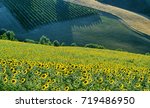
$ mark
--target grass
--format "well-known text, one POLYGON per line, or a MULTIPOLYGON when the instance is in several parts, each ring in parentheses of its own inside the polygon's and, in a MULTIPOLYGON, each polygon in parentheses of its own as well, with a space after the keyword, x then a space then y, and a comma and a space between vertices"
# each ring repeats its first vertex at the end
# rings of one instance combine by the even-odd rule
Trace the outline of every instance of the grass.
POLYGON ((110 13, 122 19, 128 26, 137 31, 141 32, 145 34, 150 35, 150 29, 149 31, 150 25, 150 20, 144 17, 133 12, 128 11, 123 9, 108 5, 106 5, 94 0, 89 0, 88 2, 85 0, 64 0, 66 1, 81 5, 93 8, 99 10, 110 13))
POLYGON ((75 90, 73 91, 82 90, 122 90, 150 90, 150 56, 143 55, 139 54, 134 54, 126 52, 114 51, 103 49, 94 49, 78 47, 57 47, 41 45, 10 41, 0 40, 0 81, 1 83, 0 90, 51 90, 55 91, 62 90, 75 90))

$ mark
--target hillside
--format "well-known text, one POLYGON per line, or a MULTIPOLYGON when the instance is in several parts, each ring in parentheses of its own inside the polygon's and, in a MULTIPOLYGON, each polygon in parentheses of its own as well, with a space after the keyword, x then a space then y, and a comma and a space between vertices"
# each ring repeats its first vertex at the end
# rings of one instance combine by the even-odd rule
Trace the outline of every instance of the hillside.
POLYGON ((127 25, 133 29, 146 34, 149 35, 150 35, 150 29, 149 31, 150 25, 150 21, 149 19, 144 17, 140 15, 126 10, 116 7, 108 5, 106 5, 94 0, 89 0, 88 2, 85 0, 64 0, 75 4, 78 4, 84 6, 90 7, 96 9, 106 12, 110 13, 122 19, 127 25))
POLYGON ((11 12, 19 21, 23 26, 26 29, 33 29, 38 26, 41 25, 62 21, 69 20, 86 16, 98 13, 96 10, 81 6, 69 3, 67 3, 62 0, 46 0, 42 1, 38 0, 34 1, 35 0, 28 0, 24 1, 20 0, 3 0, 4 5, 8 8, 11 12))
POLYGON ((150 17, 150 0, 114 0, 116 1, 112 0, 96 0, 101 2, 104 3, 109 4, 115 6, 125 9, 139 13, 150 17))
MULTIPOLYGON (((148 34, 144 33, 150 30, 146 27, 150 24, 144 21, 139 18, 130 16, 128 20, 126 13, 124 16, 122 16, 122 11, 120 11, 119 16, 118 13, 113 15, 111 11, 108 6, 106 11, 103 4, 103 9, 97 10, 92 7, 88 7, 77 4, 70 3, 62 0, 28 0, 24 1, 20 0, 2 0, 0 3, 0 29, 3 28, 14 31, 18 40, 23 41, 26 39, 32 39, 38 41, 41 36, 44 35, 48 37, 51 41, 57 40, 62 43, 64 41, 66 45, 70 45, 71 43, 75 43, 80 46, 84 46, 85 44, 92 43, 99 44, 109 49, 114 49, 112 50, 120 49, 131 52, 138 53, 145 53, 150 52, 150 38, 148 34), (129 25, 136 26, 136 30, 130 27, 129 25), (125 22, 126 20, 130 25, 125 22)), ((113 12, 119 12, 114 10, 113 12)))
POLYGON ((1 85, 0 86, 0 90, 51 90, 55 91, 62 90, 150 90, 149 84, 150 82, 149 71, 150 73, 150 56, 135 54, 124 52, 115 51, 107 50, 93 49, 78 47, 57 47, 24 43, 0 40, 0 81, 1 85))

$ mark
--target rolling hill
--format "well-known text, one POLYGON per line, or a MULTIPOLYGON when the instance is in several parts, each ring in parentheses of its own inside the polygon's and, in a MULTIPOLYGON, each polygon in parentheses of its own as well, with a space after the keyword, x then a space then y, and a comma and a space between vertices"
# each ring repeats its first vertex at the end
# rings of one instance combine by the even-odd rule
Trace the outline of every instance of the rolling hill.
POLYGON ((143 16, 130 11, 125 10, 120 8, 108 5, 103 4, 100 2, 98 2, 94 0, 89 0, 89 2, 88 2, 85 0, 66 0, 64 1, 72 2, 72 3, 81 5, 89 7, 100 10, 106 12, 110 13, 122 19, 127 25, 133 29, 141 32, 145 34, 150 35, 150 29, 149 31, 150 25, 150 20, 147 18, 146 18, 143 16))
POLYGON ((96 0, 101 2, 104 3, 109 4, 115 6, 125 9, 136 12, 141 14, 146 15, 149 17, 150 17, 150 1, 148 0, 114 0, 116 1, 112 0, 96 0))
MULTIPOLYGON (((137 53, 143 53, 150 52, 150 46, 149 27, 149 20, 141 16, 133 13, 127 18, 127 15, 122 15, 122 9, 119 14, 114 13, 110 12, 111 10, 109 5, 106 10, 100 9, 94 9, 91 3, 89 7, 79 4, 75 4, 71 3, 61 0, 44 0, 44 2, 39 0, 26 0, 25 2, 21 0, 1 0, 0 5, 0 15, 1 13, 0 19, 1 23, 0 24, 0 28, 5 28, 9 30, 13 30, 15 33, 17 38, 22 41, 26 39, 30 39, 37 40, 43 35, 45 35, 52 40, 57 40, 61 42, 65 42, 67 46, 74 42, 79 46, 83 46, 88 43, 94 43, 102 45, 110 49, 122 49, 126 51, 137 53)), ((129 12, 127 11, 123 10, 123 12, 129 12)), ((118 7, 117 10, 121 10, 118 7)))

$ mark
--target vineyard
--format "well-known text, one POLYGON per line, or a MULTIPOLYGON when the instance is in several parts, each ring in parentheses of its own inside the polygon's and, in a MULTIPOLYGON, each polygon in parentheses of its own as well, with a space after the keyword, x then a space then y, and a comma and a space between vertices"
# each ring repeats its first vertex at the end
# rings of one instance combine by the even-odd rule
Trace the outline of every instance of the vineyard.
POLYGON ((3 2, 5 5, 11 12, 19 21, 23 26, 26 29, 32 29, 40 25, 43 25, 48 23, 52 23, 62 21, 70 20, 76 18, 87 16, 94 14, 100 13, 99 12, 99 11, 85 7, 77 5, 70 3, 65 2, 62 0, 3 0, 3 2))

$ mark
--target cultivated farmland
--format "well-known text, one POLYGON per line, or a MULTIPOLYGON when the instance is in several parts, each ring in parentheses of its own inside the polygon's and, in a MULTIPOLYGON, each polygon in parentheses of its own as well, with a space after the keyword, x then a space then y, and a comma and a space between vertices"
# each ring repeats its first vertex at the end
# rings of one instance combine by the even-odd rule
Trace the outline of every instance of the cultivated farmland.
POLYGON ((44 24, 57 22, 62 21, 69 20, 80 17, 88 16, 93 14, 97 14, 98 12, 97 10, 91 9, 87 7, 82 7, 84 6, 77 5, 70 3, 65 2, 62 0, 26 0, 4 0, 3 2, 12 13, 20 22, 26 29, 32 29, 40 25, 44 25, 44 24))
POLYGON ((56 47, 17 42, 5 41, 0 40, 0 45, 0 90, 44 90, 57 91, 61 90, 70 91, 74 90, 75 91, 82 90, 80 91, 87 90, 97 90, 104 91, 115 90, 122 91, 131 90, 129 91, 136 90, 146 90, 146 91, 150 90, 150 56, 135 54, 124 52, 107 50, 95 49, 76 47, 56 47))

